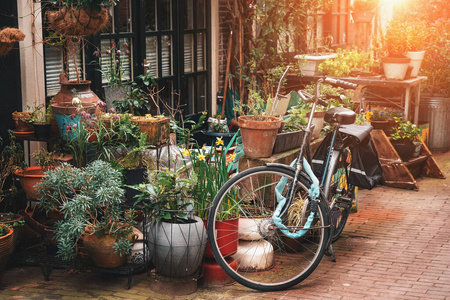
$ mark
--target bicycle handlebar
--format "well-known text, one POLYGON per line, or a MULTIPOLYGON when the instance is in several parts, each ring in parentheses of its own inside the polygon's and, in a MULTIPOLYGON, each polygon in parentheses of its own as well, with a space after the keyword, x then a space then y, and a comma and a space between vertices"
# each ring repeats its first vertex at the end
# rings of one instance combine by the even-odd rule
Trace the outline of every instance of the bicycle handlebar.
POLYGON ((347 81, 326 77, 324 78, 324 82, 334 85, 344 88, 349 89, 356 89, 357 86, 358 85, 347 81))

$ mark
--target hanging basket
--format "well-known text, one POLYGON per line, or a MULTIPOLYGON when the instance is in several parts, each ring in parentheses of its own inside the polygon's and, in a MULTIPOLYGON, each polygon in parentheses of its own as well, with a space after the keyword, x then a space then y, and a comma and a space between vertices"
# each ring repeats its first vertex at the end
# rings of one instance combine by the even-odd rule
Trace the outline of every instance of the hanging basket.
POLYGON ((0 57, 5 55, 9 53, 9 52, 12 48, 15 42, 23 41, 25 37, 25 34, 21 31, 19 29, 6 27, 0 31, 0 57))
POLYGON ((87 9, 83 7, 75 6, 68 7, 64 7, 56 11, 47 11, 47 19, 50 29, 64 36, 82 36, 95 34, 103 28, 109 22, 109 10, 107 6, 102 6, 100 10, 92 9, 87 9))

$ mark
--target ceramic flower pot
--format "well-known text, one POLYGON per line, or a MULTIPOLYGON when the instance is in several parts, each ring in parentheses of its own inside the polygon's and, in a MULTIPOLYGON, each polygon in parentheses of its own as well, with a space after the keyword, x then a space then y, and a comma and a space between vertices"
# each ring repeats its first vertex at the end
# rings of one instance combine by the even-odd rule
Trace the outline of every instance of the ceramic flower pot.
MULTIPOLYGON (((78 123, 80 119, 80 109, 76 106, 69 102, 64 102, 60 103, 52 103, 52 110, 55 116, 56 121, 59 132, 63 140, 76 140, 77 136, 76 130, 67 130, 68 126, 72 127, 73 125, 78 123), (71 115, 75 115, 74 119, 71 115)), ((92 115, 96 110, 96 105, 92 103, 86 103, 82 103, 83 110, 92 115)))
POLYGON ((11 249, 13 246, 13 235, 14 229, 12 228, 10 229, 6 229, 7 233, 3 236, 0 237, 0 283, 1 283, 4 271, 11 251, 11 249))
POLYGON ((412 67, 410 77, 414 78, 418 76, 423 59, 424 59, 425 51, 408 51, 406 55, 407 57, 411 58, 411 60, 409 64, 410 67, 412 67))
MULTIPOLYGON (((215 221, 216 234, 217 234, 216 238, 221 254, 225 257, 231 256, 237 252, 238 244, 238 234, 239 218, 232 218, 232 219, 220 221, 215 221)), ((214 258, 214 257, 208 241, 205 252, 205 256, 209 258, 214 258)), ((205 225, 206 227, 207 220, 204 220, 205 225)))

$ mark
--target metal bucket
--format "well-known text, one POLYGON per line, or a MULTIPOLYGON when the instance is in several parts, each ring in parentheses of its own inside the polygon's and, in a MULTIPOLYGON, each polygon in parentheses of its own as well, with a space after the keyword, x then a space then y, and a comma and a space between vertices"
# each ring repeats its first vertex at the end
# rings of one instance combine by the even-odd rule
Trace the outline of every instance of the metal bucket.
POLYGON ((444 152, 450 150, 450 99, 442 96, 434 96, 432 97, 422 97, 421 99, 419 113, 419 121, 425 123, 430 123, 430 128, 429 143, 428 147, 430 150, 444 152))

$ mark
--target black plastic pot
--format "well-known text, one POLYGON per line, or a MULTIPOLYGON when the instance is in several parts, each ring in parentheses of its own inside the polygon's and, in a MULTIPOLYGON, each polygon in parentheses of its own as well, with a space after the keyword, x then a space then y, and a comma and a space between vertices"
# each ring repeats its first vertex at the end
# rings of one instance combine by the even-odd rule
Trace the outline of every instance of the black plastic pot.
POLYGON ((416 146, 412 143, 392 143, 395 149, 399 155, 402 160, 402 161, 406 162, 410 160, 415 151, 416 146))
MULTIPOLYGON (((138 168, 136 169, 125 169, 125 184, 128 185, 134 185, 139 184, 145 182, 146 175, 146 168, 138 168)), ((125 188, 127 201, 127 205, 133 206, 136 200, 134 197, 140 193, 140 192, 132 188, 126 187, 125 188)))
POLYGON ((33 124, 34 130, 34 134, 36 139, 40 139, 45 140, 49 139, 51 136, 51 125, 50 123, 46 124, 40 123, 35 123, 33 124))

